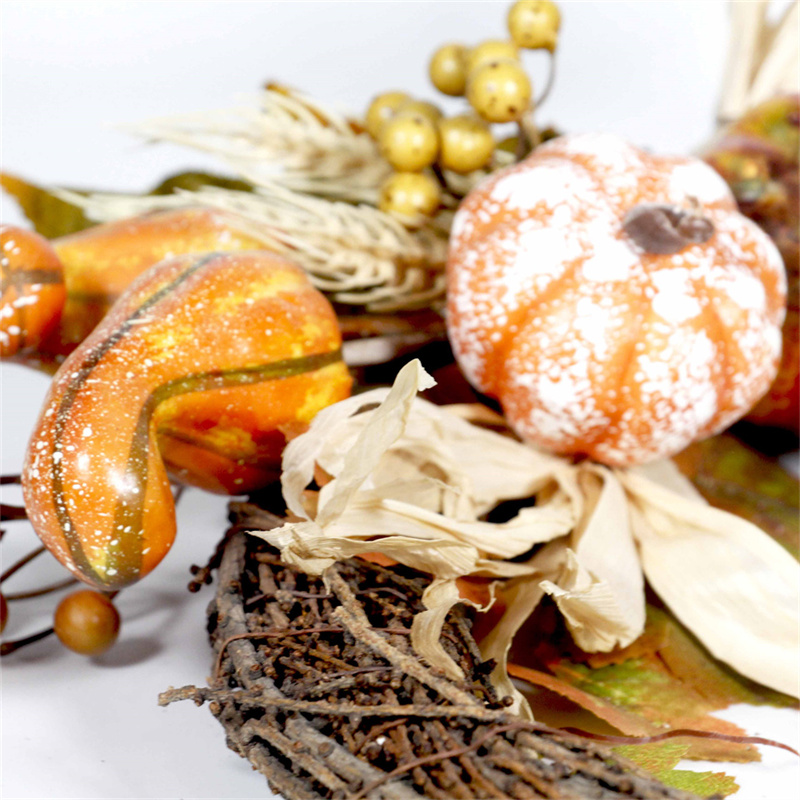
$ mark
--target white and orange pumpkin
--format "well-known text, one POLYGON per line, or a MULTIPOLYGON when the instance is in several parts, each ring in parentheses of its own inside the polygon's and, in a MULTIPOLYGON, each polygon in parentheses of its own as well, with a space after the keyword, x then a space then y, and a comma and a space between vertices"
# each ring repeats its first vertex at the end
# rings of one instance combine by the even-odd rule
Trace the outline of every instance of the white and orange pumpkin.
POLYGON ((464 199, 454 219, 448 263, 448 332, 460 367, 477 389, 498 399, 511 425, 525 439, 560 454, 584 455, 613 466, 626 466, 670 456, 693 441, 714 434, 745 414, 767 390, 776 373, 781 347, 780 330, 785 311, 786 278, 780 255, 766 234, 736 210, 736 202, 724 181, 709 167, 693 158, 653 156, 609 134, 565 136, 541 146, 526 160, 491 176, 464 199))

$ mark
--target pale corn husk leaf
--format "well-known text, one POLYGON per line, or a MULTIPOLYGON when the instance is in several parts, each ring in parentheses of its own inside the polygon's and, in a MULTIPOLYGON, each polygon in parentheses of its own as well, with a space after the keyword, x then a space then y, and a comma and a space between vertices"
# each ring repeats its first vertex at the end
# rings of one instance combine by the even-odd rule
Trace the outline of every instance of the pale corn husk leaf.
POLYGON ((455 680, 463 680, 465 676, 462 669, 448 656, 441 643, 441 632, 446 618, 451 609, 461 601, 459 590, 455 580, 435 578, 426 589, 422 598, 427 610, 415 616, 412 624, 411 643, 418 654, 432 664, 442 664, 448 676, 455 680))
POLYGON ((417 360, 402 369, 391 390, 374 390, 330 407, 317 415, 308 432, 291 442, 285 450, 282 481, 287 507, 298 520, 273 531, 257 534, 281 549, 283 559, 316 574, 339 558, 376 551, 435 577, 423 598, 428 610, 413 627, 415 644, 430 662, 454 676, 458 669, 438 643, 444 616, 459 598, 455 580, 470 575, 502 579, 534 574, 536 566, 507 560, 522 555, 538 544, 565 536, 575 525, 582 511, 575 478, 559 459, 546 456, 510 438, 472 426, 464 420, 416 397, 417 391, 433 384, 417 360), (524 508, 507 523, 489 523, 478 517, 503 500, 536 496, 539 501, 535 507, 524 508), (333 478, 311 497, 307 488, 319 467, 333 478))
POLYGON ((751 523, 708 505, 671 462, 660 462, 655 465, 617 472, 630 497, 632 525, 645 575, 654 589, 680 620, 701 640, 711 653, 747 677, 792 696, 800 696, 800 625, 797 618, 800 605, 800 564, 776 542, 751 523))
POLYGON ((783 93, 796 93, 800 88, 800 41, 797 32, 800 21, 800 3, 796 0, 789 4, 777 22, 771 22, 768 15, 769 0, 758 2, 730 2, 731 21, 728 53, 718 114, 718 123, 723 124, 741 117, 750 109, 776 95, 783 93))
POLYGON ((533 718, 528 701, 516 687, 507 670, 509 652, 513 641, 521 627, 538 605, 545 593, 542 587, 547 580, 557 575, 563 565, 565 544, 560 540, 547 544, 529 563, 531 573, 512 580, 505 586, 503 592, 507 610, 480 644, 483 657, 487 660, 495 660, 497 664, 492 674, 492 681, 500 696, 509 696, 513 699, 512 711, 526 718, 533 718))
POLYGON ((511 640, 546 592, 552 594, 579 646, 592 653, 630 644, 644 629, 644 594, 642 565, 654 588, 714 654, 744 674, 784 692, 796 693, 797 641, 798 564, 764 533, 735 516, 710 508, 669 461, 634 470, 610 470, 588 461, 577 463, 544 454, 512 438, 471 424, 466 418, 497 426, 497 415, 467 407, 437 407, 415 396, 433 383, 416 360, 401 370, 392 389, 376 389, 325 409, 285 450, 282 483, 291 521, 278 530, 255 533, 281 549, 283 560, 316 575, 340 558, 378 553, 433 576, 423 599, 427 609, 412 626, 415 647, 432 664, 455 678, 459 670, 439 644, 442 622, 458 598, 458 580, 469 576, 496 579, 506 605, 498 625, 482 644, 483 655, 499 662, 492 679, 501 694, 511 696, 519 713, 529 713, 505 671, 511 640), (503 500, 530 497, 536 501, 505 523, 488 523, 483 516, 503 500), (322 488, 308 489, 316 478, 322 488))
POLYGON ((553 597, 564 617, 576 643, 587 652, 607 652, 616 647, 626 647, 642 634, 645 622, 644 582, 630 526, 625 494, 617 478, 608 469, 588 464, 581 469, 581 484, 586 498, 588 509, 570 538, 570 548, 565 548, 563 569, 556 580, 542 582, 542 588, 553 597))

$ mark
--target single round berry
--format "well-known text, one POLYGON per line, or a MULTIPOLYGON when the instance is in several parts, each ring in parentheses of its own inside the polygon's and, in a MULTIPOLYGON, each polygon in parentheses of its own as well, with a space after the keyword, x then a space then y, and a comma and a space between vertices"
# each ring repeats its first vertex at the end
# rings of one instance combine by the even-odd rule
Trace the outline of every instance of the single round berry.
POLYGON ((483 66, 493 61, 506 60, 519 60, 519 51, 514 42, 506 40, 487 40, 477 45, 468 52, 466 59, 466 69, 468 82, 472 75, 483 66))
POLYGON ((440 148, 439 163, 443 168, 459 173, 468 173, 486 166, 491 159, 495 147, 495 143, 488 125, 483 121, 472 116, 462 115, 441 121, 439 126, 440 138, 440 148))
POLYGON ((406 222, 412 224, 421 222, 420 217, 428 217, 434 214, 439 205, 441 197, 441 187, 438 181, 430 175, 424 173, 410 172, 398 172, 389 177, 381 187, 379 207, 384 212, 401 217, 406 222))
POLYGON ((4 595, 0 592, 0 633, 4 632, 8 619, 8 607, 6 599, 4 595))
POLYGON ((97 655, 109 649, 117 639, 120 626, 120 617, 114 605, 108 597, 98 592, 86 589, 77 591, 63 598, 56 610, 54 618, 54 630, 61 643, 69 649, 83 655, 97 655))
POLYGON ((418 113, 428 118, 432 123, 437 124, 442 117, 442 112, 436 105, 430 102, 410 99, 399 107, 396 115, 407 115, 413 113, 418 113))
POLYGON ((546 49, 553 53, 556 47, 561 18, 558 8, 551 0, 519 0, 510 7, 507 20, 509 32, 513 40, 519 47, 527 49, 546 49))
POLYGON ((467 97, 474 110, 486 121, 496 123, 508 122, 518 120, 531 106, 532 90, 530 80, 521 65, 517 61, 506 60, 489 62, 471 75, 468 82, 467 97))
POLYGON ((366 117, 366 127, 369 134, 377 141, 384 123, 393 117, 399 108, 411 99, 407 93, 398 91, 391 91, 379 95, 373 99, 368 109, 366 117))
POLYGON ((466 86, 467 73, 466 62, 467 50, 462 44, 448 44, 439 48, 434 54, 429 65, 429 74, 431 81, 436 89, 449 96, 463 96, 466 86))
POLYGON ((397 171, 415 172, 430 166, 435 160, 438 152, 439 144, 437 126, 424 114, 412 111, 408 113, 399 113, 383 126, 379 140, 382 154, 397 171))

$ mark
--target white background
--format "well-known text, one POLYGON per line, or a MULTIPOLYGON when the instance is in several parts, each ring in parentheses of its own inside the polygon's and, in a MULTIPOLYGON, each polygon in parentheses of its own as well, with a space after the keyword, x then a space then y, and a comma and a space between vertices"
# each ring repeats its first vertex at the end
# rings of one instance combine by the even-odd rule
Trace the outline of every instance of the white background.
MULTIPOLYGON (((207 0, 112 2, 49 2, 2 0, 2 168, 39 182, 95 188, 141 190, 181 167, 214 167, 213 162, 170 146, 144 146, 114 128, 149 117, 237 105, 266 79, 277 78, 358 113, 378 91, 400 87, 434 100, 426 78, 426 63, 434 48, 448 39, 473 43, 491 36, 503 36, 506 2, 214 2, 207 0)), ((194 597, 185 592, 188 564, 205 559, 224 526, 224 502, 192 491, 181 502, 178 544, 154 575, 118 598, 125 625, 116 649, 90 662, 63 650, 52 638, 2 661, 1 797, 5 798, 251 798, 267 796, 264 780, 224 746, 222 730, 208 712, 187 704, 157 709, 155 695, 168 686, 205 681, 210 661, 203 614, 211 590, 194 597)), ((723 1, 700 2, 565 2, 557 86, 539 119, 570 131, 609 129, 657 150, 686 153, 702 145, 711 133, 726 49, 727 15, 723 1)), ((43 377, 18 367, 2 365, 2 472, 17 471, 48 382, 43 377)), ((783 751, 764 749, 764 764, 729 769, 740 777, 740 800, 796 798, 800 786, 796 759, 783 751)), ((791 711, 738 708, 721 713, 746 725, 748 732, 798 744, 798 715, 791 711)), ((53 598, 13 605, 7 636, 15 638, 48 625, 53 598)), ((18 523, 10 526, 0 551, 5 567, 35 544, 31 533, 18 523)), ((16 592, 61 574, 46 556, 3 588, 16 592)), ((4 222, 22 222, 13 204, 4 199, 0 216, 4 222)), ((531 53, 527 64, 541 83, 543 60, 531 53)))

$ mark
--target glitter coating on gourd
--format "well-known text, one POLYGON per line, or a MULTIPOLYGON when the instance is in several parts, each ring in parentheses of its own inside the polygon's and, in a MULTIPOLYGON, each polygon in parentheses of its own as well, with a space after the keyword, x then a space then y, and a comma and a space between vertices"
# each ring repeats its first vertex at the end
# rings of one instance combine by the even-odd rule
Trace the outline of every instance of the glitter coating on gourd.
POLYGON ((175 515, 167 471, 194 485, 229 493, 245 493, 276 478, 286 433, 302 431, 320 409, 349 395, 351 379, 341 357, 341 338, 334 311, 301 270, 277 255, 257 253, 188 255, 161 262, 135 281, 85 342, 67 359, 56 375, 29 446, 23 473, 24 500, 35 531, 57 558, 83 580, 102 589, 120 588, 149 573, 169 550, 175 535, 175 515))
POLYGON ((51 241, 52 249, 63 266, 63 280, 67 295, 61 299, 63 307, 48 328, 48 336, 40 337, 36 349, 27 348, 16 355, 15 360, 52 373, 101 320, 121 293, 143 272, 165 258, 191 253, 216 252, 236 252, 268 249, 261 241, 244 232, 241 220, 228 213, 207 209, 192 208, 155 213, 100 225, 51 241))
POLYGON ((0 358, 19 361, 35 358, 42 345, 58 327, 66 295, 62 265, 48 241, 36 233, 4 224, 0 228, 0 274, 2 281, 2 298, 0 302, 0 358))
POLYGON ((786 279, 780 255, 765 233, 739 213, 727 185, 708 166, 693 158, 652 156, 611 135, 564 136, 537 148, 527 160, 491 176, 465 198, 453 222, 448 263, 448 333, 462 371, 477 388, 499 400, 510 423, 523 438, 557 453, 583 455, 614 466, 626 466, 672 455, 693 441, 714 434, 740 417, 765 393, 775 375, 781 351, 780 328, 785 311, 786 279), (665 204, 711 221, 714 236, 667 255, 645 252, 623 229, 627 214, 643 204, 665 204))

